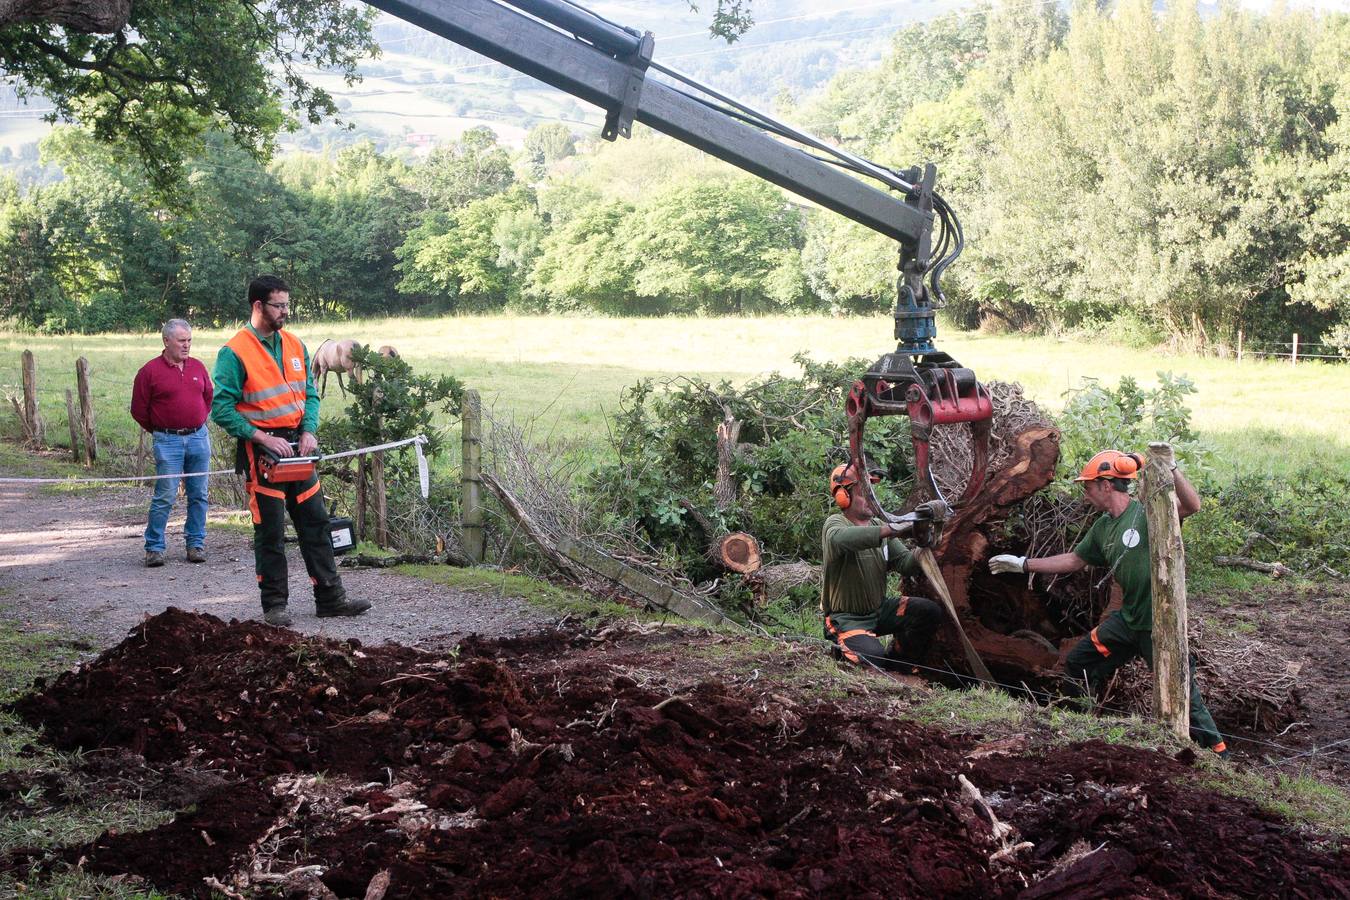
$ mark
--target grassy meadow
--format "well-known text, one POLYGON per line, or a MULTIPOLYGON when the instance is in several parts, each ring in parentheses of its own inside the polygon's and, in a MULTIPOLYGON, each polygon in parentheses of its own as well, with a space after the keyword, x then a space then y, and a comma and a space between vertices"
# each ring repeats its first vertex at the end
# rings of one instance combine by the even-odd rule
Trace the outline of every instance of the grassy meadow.
MULTIPOLYGON (((374 319, 331 323, 293 322, 294 329, 312 349, 324 338, 354 337, 373 346, 392 343, 419 372, 447 372, 480 392, 490 413, 529 426, 533 437, 573 443, 584 449, 604 451, 608 436, 607 418, 616 409, 621 390, 644 376, 665 379, 690 374, 739 384, 774 371, 793 373, 792 355, 805 350, 816 360, 839 360, 854 356, 874 358, 894 347, 889 316, 837 319, 820 316, 744 318, 621 318, 496 316, 374 319)), ((1195 428, 1219 451, 1219 461, 1232 470, 1287 474, 1309 463, 1350 470, 1350 366, 1315 362, 1235 361, 1066 339, 964 333, 942 328, 937 344, 987 380, 1020 382, 1029 396, 1052 412, 1062 406, 1066 392, 1095 378, 1110 386, 1127 374, 1152 387, 1160 370, 1190 377, 1199 390, 1189 398, 1195 428)), ((48 336, 0 332, 0 381, 8 395, 19 394, 21 351, 31 348, 37 360, 41 407, 53 445, 68 442, 63 390, 74 385, 74 360, 82 355, 90 360, 100 436, 122 446, 135 445, 136 431, 127 411, 134 372, 162 348, 158 333, 48 336)), ((234 329, 196 331, 193 352, 211 368, 217 350, 234 329)), ((331 376, 323 415, 341 415, 344 402, 331 376)), ((12 413, 0 418, 3 434, 18 431, 12 413)))

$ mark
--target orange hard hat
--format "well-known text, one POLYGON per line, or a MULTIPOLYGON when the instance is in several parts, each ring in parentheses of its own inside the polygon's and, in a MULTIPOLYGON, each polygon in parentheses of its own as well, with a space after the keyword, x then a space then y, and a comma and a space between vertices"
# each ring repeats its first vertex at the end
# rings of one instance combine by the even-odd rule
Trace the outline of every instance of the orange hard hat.
POLYGON ((1125 453, 1115 450, 1103 450, 1094 455, 1084 466, 1075 481, 1090 481, 1103 478, 1112 479, 1136 479, 1145 459, 1138 453, 1125 453))
POLYGON ((847 487, 852 485, 856 480, 852 474, 851 469, 849 464, 840 464, 833 468, 830 477, 830 490, 831 492, 840 487, 847 487))
MULTIPOLYGON (((852 486, 856 481, 851 464, 846 463, 835 466, 831 473, 830 480, 830 492, 839 488, 852 486)), ((868 461, 867 465, 869 481, 874 484, 878 483, 881 479, 881 469, 868 461)))
MULTIPOLYGON (((842 509, 848 509, 851 504, 849 490, 857 481, 851 464, 839 464, 831 471, 829 490, 837 505, 842 509)), ((874 484, 880 482, 880 474, 878 470, 869 466, 869 481, 874 484)))

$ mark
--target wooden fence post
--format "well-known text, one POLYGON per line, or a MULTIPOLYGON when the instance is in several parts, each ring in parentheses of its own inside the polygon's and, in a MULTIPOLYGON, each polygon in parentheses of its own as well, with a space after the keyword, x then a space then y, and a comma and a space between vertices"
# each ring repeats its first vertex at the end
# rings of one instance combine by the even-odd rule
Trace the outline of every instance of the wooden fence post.
POLYGON ((136 453, 136 474, 142 477, 145 473, 145 465, 147 453, 147 432, 140 428, 138 435, 138 445, 136 453))
POLYGON ((359 539, 365 539, 365 531, 367 508, 367 474, 368 462, 365 454, 361 454, 356 457, 357 465, 355 490, 356 494, 355 517, 354 527, 359 539))
POLYGON ((1239 328, 1237 335, 1237 362, 1241 363, 1243 356, 1243 341, 1244 337, 1243 330, 1239 328))
POLYGON ((79 425, 76 417, 73 392, 70 388, 65 388, 65 395, 66 406, 71 442, 70 446, 73 460, 78 462, 80 458, 79 425))
POLYGON ((1152 623, 1154 683, 1154 708, 1160 720, 1181 738, 1189 736, 1189 653, 1187 631, 1187 602, 1184 553, 1173 471, 1175 454, 1169 443, 1150 443, 1141 486, 1142 499, 1147 519, 1152 587, 1152 623))
POLYGON ((1296 365, 1298 352, 1299 336, 1296 332, 1293 336, 1291 354, 1291 365, 1296 365))
POLYGON ((384 471, 383 450, 370 455, 370 484, 372 489, 373 501, 374 533, 375 541, 380 547, 389 547, 389 541, 387 515, 387 497, 384 471))
MULTIPOLYGON (((379 547, 388 547, 390 543, 388 531, 387 506, 387 497, 383 455, 385 451, 378 451, 370 454, 370 474, 369 485, 372 493, 375 541, 379 547)), ((381 421, 378 416, 375 421, 376 431, 380 441, 384 440, 381 421)))
POLYGON ((39 410, 37 392, 36 365, 33 353, 29 350, 24 350, 22 356, 22 380, 24 396, 24 410, 25 428, 30 443, 35 446, 42 446, 45 442, 45 429, 39 410))
POLYGON ((88 359, 81 357, 76 360, 77 383, 81 413, 81 421, 84 440, 84 457, 86 466, 92 466, 97 457, 97 449, 94 408, 90 388, 90 376, 88 359))
POLYGON ((462 542, 465 553, 475 564, 483 562, 485 545, 481 499, 482 486, 481 469, 481 401, 478 391, 470 389, 466 391, 461 413, 462 433, 462 495, 461 524, 462 542))
MULTIPOLYGON (((368 462, 366 454, 359 454, 356 458, 356 465, 354 529, 358 540, 364 540, 366 535, 366 526, 368 499, 368 462)), ((353 379, 358 383, 362 383, 363 377, 361 370, 358 366, 351 374, 353 379)))

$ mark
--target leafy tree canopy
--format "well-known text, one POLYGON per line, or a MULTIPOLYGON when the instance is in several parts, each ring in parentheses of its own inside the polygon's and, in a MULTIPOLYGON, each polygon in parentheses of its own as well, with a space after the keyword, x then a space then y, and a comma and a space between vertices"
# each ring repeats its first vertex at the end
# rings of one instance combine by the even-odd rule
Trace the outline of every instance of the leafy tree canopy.
MULTIPOLYGON (((315 123, 338 112, 333 96, 301 75, 304 66, 335 70, 354 83, 358 59, 378 53, 372 34, 373 9, 333 0, 225 0, 205 4, 189 0, 138 0, 120 5, 126 14, 57 17, 50 4, 30 4, 32 18, 47 16, 44 20, 0 23, 0 65, 21 96, 44 96, 54 108, 51 118, 83 123, 99 139, 142 161, 151 181, 162 190, 180 184, 185 159, 200 148, 204 133, 221 128, 256 159, 265 160, 273 152, 275 133, 302 120, 315 123)), ((59 4, 62 9, 85 8, 92 14, 120 4, 93 0, 86 3, 59 4)))

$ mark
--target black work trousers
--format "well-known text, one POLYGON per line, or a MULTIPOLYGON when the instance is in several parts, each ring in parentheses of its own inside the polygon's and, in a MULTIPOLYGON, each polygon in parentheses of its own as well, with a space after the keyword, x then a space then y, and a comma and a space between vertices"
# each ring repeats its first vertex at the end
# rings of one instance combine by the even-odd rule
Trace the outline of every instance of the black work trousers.
POLYGON ((855 664, 871 664, 888 671, 910 671, 925 658, 941 619, 941 608, 933 601, 923 597, 887 596, 875 612, 863 614, 832 612, 824 616, 824 630, 826 639, 835 645, 836 652, 855 664), (889 651, 882 643, 879 637, 893 635, 889 651))
POLYGON ((332 545, 328 508, 316 473, 303 481, 271 483, 260 477, 258 463, 259 449, 250 442, 245 447, 248 462, 248 480, 249 506, 254 525, 255 569, 264 611, 288 605, 288 565, 285 553, 285 519, 288 513, 296 531, 300 550, 313 587, 316 605, 319 609, 341 605, 347 598, 337 569, 332 545))

